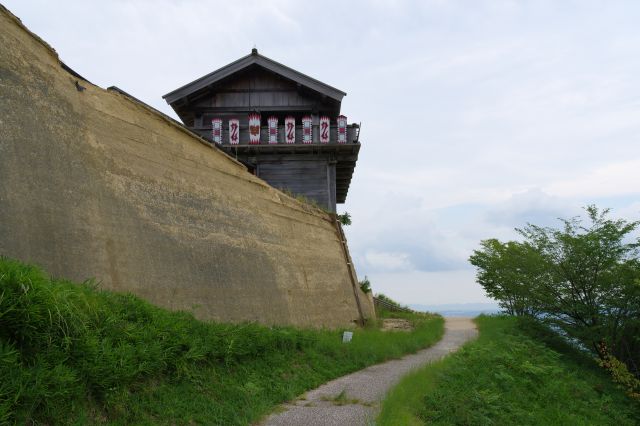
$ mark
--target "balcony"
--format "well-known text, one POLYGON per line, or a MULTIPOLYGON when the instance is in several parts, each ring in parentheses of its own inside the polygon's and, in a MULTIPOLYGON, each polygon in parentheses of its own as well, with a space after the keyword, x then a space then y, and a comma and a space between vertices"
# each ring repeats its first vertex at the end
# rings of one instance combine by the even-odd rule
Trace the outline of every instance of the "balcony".
MULTIPOLYGON (((260 144, 250 144, 249 139, 249 128, 248 124, 240 124, 239 143, 235 145, 229 144, 229 133, 228 122, 224 120, 222 130, 222 146, 232 146, 281 145, 338 145, 337 138, 337 125, 330 125, 330 134, 328 143, 320 143, 319 136, 320 133, 318 124, 313 125, 312 138, 312 143, 302 144, 303 130, 302 125, 296 125, 295 130, 295 144, 287 144, 285 141, 285 131, 284 124, 278 125, 278 131, 277 144, 269 143, 269 131, 267 126, 262 126, 260 134, 260 144)), ((344 145, 358 143, 360 130, 359 124, 351 124, 347 126, 347 139, 346 144, 339 144, 344 145)), ((207 127, 203 127, 192 129, 197 133, 209 140, 212 141, 212 130, 210 125, 207 127)))

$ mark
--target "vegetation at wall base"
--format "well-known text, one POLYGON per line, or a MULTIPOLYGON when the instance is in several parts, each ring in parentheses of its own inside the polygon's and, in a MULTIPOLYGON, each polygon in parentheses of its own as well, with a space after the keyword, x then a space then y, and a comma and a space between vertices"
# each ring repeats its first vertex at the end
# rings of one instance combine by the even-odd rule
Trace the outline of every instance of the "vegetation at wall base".
POLYGON ((38 268, 0 257, 0 416, 0 424, 202 424, 243 425, 256 421, 281 403, 336 377, 435 343, 443 335, 443 319, 437 316, 414 316, 415 330, 410 333, 385 333, 374 327, 355 330, 352 343, 341 343, 342 330, 310 330, 291 327, 267 327, 252 323, 238 324, 209 323, 196 320, 188 313, 168 311, 154 306, 132 295, 101 291, 92 283, 75 284, 65 280, 50 279, 38 268))
POLYGON ((396 425, 401 426, 431 424, 442 425, 637 425, 640 418, 640 403, 628 397, 622 389, 613 383, 591 356, 569 344, 550 330, 528 319, 504 316, 481 316, 476 320, 480 333, 479 338, 443 360, 429 365, 406 377, 392 390, 383 404, 377 424, 383 426, 396 425))

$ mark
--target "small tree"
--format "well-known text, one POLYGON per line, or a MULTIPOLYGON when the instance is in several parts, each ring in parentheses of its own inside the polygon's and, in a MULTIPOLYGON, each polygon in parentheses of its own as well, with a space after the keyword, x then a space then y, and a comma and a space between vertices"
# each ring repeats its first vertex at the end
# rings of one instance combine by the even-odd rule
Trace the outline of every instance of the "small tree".
POLYGON ((371 284, 367 276, 365 274, 365 278, 361 281, 359 281, 359 283, 361 290, 365 293, 372 293, 371 284))
POLYGON ((476 279, 483 287, 489 296, 499 301, 500 306, 511 315, 526 315, 537 316, 539 312, 539 304, 536 299, 536 291, 545 280, 550 280, 550 276, 539 253, 531 245, 511 241, 506 243, 502 243, 495 239, 481 241, 482 250, 475 251, 469 262, 478 268, 476 279))
POLYGON ((543 283, 538 290, 538 301, 548 318, 572 336, 589 343, 596 349, 602 341, 614 347, 614 353, 622 351, 622 346, 630 345, 629 336, 621 337, 625 329, 640 318, 639 289, 636 281, 640 276, 640 264, 638 260, 638 241, 628 241, 627 237, 640 223, 608 219, 609 209, 600 211, 594 206, 588 206, 586 210, 590 223, 585 227, 582 220, 575 218, 564 220, 562 229, 546 228, 530 225, 518 231, 541 255, 553 279, 543 283))
POLYGON ((518 231, 525 241, 502 243, 496 240, 483 240, 481 249, 474 252, 469 261, 478 268, 478 281, 491 297, 496 298, 509 313, 518 315, 529 314, 560 327, 568 335, 579 340, 604 357, 601 348, 607 347, 610 354, 623 361, 638 376, 640 359, 640 262, 638 258, 640 242, 631 240, 629 234, 638 228, 640 222, 608 219, 609 209, 600 211, 594 206, 588 206, 586 210, 589 224, 585 225, 579 218, 561 220, 563 225, 560 229, 530 225, 518 231))
POLYGON ((350 214, 347 212, 345 212, 345 213, 337 215, 337 218, 340 223, 345 226, 351 225, 352 223, 350 214))

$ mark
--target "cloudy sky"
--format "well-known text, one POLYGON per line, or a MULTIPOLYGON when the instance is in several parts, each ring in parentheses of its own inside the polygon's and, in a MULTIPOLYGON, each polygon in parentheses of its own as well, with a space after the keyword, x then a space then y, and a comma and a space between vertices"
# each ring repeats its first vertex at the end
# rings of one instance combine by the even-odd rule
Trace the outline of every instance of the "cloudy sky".
POLYGON ((68 65, 94 83, 106 88, 114 84, 162 111, 176 117, 160 96, 249 53, 254 44, 262 54, 349 93, 341 108, 352 122, 362 122, 362 150, 345 206, 354 222, 346 231, 359 276, 370 278, 374 289, 405 303, 431 304, 487 301, 466 259, 482 238, 515 238, 513 228, 529 223, 554 224, 554 218, 574 216, 590 203, 613 208, 614 214, 631 220, 640 216, 640 1, 470 1, 264 1, 50 1, 4 0, 5 6, 54 47, 68 65))

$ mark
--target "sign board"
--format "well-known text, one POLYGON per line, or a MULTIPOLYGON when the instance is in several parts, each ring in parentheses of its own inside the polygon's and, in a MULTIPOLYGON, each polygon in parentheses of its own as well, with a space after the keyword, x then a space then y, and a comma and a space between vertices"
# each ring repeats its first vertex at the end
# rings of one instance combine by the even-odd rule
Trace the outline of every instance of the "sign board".
POLYGON ((347 117, 343 115, 340 115, 337 119, 337 143, 341 144, 345 144, 347 141, 347 117))
POLYGON ((285 119, 285 141, 287 144, 291 144, 295 143, 295 118, 292 116, 287 116, 285 119))
POLYGON ((268 118, 268 140, 269 144, 277 144, 278 142, 278 118, 274 116, 272 116, 268 118))
POLYGON ((213 142, 217 144, 221 144, 222 142, 222 119, 217 118, 213 118, 215 119, 212 119, 212 138, 213 142))
POLYGON ((323 144, 329 143, 330 135, 330 120, 328 116, 321 116, 319 122, 319 137, 320 143, 325 143, 323 144))
POLYGON ((260 114, 254 113, 249 114, 249 144, 260 144, 260 130, 261 118, 260 114))
POLYGON ((233 145, 239 144, 239 133, 240 129, 239 124, 239 120, 237 119, 230 119, 229 122, 229 143, 233 145))
POLYGON ((312 135, 312 120, 311 116, 305 116, 302 118, 303 134, 303 141, 301 141, 305 144, 310 144, 313 142, 312 135))

